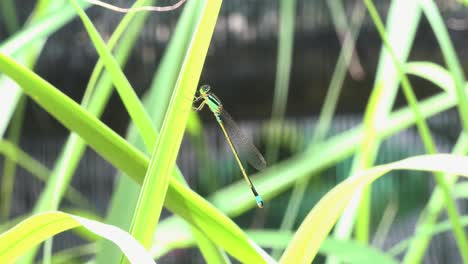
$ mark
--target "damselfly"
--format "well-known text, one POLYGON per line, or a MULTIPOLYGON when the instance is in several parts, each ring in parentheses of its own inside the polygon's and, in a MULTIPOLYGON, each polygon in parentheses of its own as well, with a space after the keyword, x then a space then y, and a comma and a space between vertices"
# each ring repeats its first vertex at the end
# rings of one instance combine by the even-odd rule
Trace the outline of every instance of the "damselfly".
POLYGON ((202 110, 205 105, 207 105, 214 115, 225 136, 228 143, 233 153, 243 175, 247 183, 251 189, 255 197, 258 207, 263 208, 263 201, 261 197, 257 192, 250 178, 247 174, 240 160, 239 156, 244 158, 254 167, 259 170, 266 168, 266 163, 264 158, 253 144, 241 131, 232 118, 225 110, 221 102, 210 90, 210 86, 204 85, 198 89, 199 95, 195 98, 194 103, 201 101, 201 103, 196 107, 193 108, 198 111, 202 110))

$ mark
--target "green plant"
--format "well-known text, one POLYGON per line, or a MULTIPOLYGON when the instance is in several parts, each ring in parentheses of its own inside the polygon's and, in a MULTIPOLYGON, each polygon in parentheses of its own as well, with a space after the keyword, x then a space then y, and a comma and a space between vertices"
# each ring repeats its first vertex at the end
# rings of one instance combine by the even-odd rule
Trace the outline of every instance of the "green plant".
MULTIPOLYGON (((190 111, 221 6, 221 0, 187 1, 176 30, 144 100, 138 97, 122 69, 149 13, 131 12, 126 14, 107 44, 84 11, 90 4, 85 1, 38 1, 32 16, 23 27, 18 21, 13 0, 2 2, 3 20, 12 37, 0 43, 0 95, 13 97, 10 104, 0 105, 0 134, 9 139, 0 141, 0 154, 6 157, 2 178, 0 264, 18 259, 23 263, 32 263, 40 243, 63 231, 78 227, 77 234, 87 241, 85 245, 60 252, 44 254, 44 261, 62 262, 78 258, 84 254, 95 254, 97 263, 137 261, 151 261, 174 249, 197 246, 208 263, 230 263, 226 253, 244 263, 274 263, 278 258, 281 263, 311 263, 318 253, 330 256, 326 262, 364 263, 363 255, 372 257, 370 262, 396 263, 395 256, 405 247, 409 248, 403 260, 409 263, 420 262, 434 233, 449 227, 436 221, 442 208, 446 208, 461 257, 468 262, 468 248, 463 228, 468 221, 457 212, 453 199, 462 197, 466 186, 456 183, 458 175, 468 177, 467 140, 463 130, 451 154, 438 154, 425 119, 453 107, 458 108, 464 131, 468 127, 467 88, 462 68, 439 11, 432 0, 392 1, 386 29, 371 0, 363 1, 383 42, 377 75, 362 122, 358 127, 327 138, 343 79, 350 62, 355 39, 363 18, 363 5, 356 3, 352 28, 345 28, 343 7, 337 3, 329 5, 341 30, 349 30, 343 44, 343 52, 337 64, 330 91, 322 112, 318 130, 308 145, 294 128, 282 129, 288 136, 278 135, 282 142, 268 141, 269 156, 276 161, 281 143, 301 151, 253 175, 256 186, 267 204, 290 189, 294 189, 281 229, 243 229, 232 220, 256 206, 243 180, 220 189, 208 197, 202 197, 189 187, 175 162, 186 129, 195 138, 202 138, 201 122, 190 111), (371 230, 371 183, 394 170, 433 171, 438 184, 414 235, 388 252, 384 252, 369 245, 371 230), (78 15, 100 58, 96 65, 81 104, 75 102, 32 70, 48 36, 78 15), (25 98, 31 99, 72 132, 51 171, 22 151, 19 143, 25 98), (119 170, 121 174, 106 218, 97 215, 84 197, 69 184, 87 145, 119 170), (32 213, 10 220, 11 192, 17 164, 47 183, 32 213), (416 156, 382 165, 375 165, 381 143, 387 138, 413 125, 417 127, 427 155, 416 156), (333 188, 301 219, 300 211, 308 181, 327 169, 354 155, 353 165, 348 178, 333 188), (447 68, 427 61, 417 62, 406 61, 422 14, 426 16, 440 46, 447 68), (122 138, 99 119, 110 97, 114 85, 133 123, 127 139, 122 138), (423 100, 416 100, 408 74, 431 82, 442 89, 436 94, 423 100), (409 106, 391 111, 400 81, 409 106), (118 245, 121 251, 109 248, 100 238, 105 238, 118 245), (160 220, 163 207, 169 209, 174 215, 160 220), (70 200, 74 208, 61 208, 62 199, 70 200), (401 11, 412 12, 400 24, 401 11), (277 249, 272 258, 263 248, 277 249), (296 137, 303 145, 296 148, 292 142, 296 137), (337 222, 333 236, 326 237, 337 222), (301 223, 296 231, 290 231, 296 223, 301 223), (7 85, 12 79, 18 86, 7 85), (354 229, 356 242, 350 238, 354 229), (338 220, 343 210, 346 217, 338 220)), ((292 61, 294 21, 296 5, 294 1, 282 1, 280 6, 283 19, 277 66, 277 87, 274 94, 274 120, 284 120, 292 61)), ((155 5, 157 1, 139 0, 132 6, 155 5)))

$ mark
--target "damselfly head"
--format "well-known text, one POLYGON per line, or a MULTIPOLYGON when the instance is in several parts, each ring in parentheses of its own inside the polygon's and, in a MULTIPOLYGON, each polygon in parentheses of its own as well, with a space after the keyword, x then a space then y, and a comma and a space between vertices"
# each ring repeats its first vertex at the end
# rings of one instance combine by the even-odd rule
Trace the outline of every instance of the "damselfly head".
POLYGON ((209 85, 204 85, 200 87, 199 90, 200 95, 204 95, 208 94, 211 89, 209 85))

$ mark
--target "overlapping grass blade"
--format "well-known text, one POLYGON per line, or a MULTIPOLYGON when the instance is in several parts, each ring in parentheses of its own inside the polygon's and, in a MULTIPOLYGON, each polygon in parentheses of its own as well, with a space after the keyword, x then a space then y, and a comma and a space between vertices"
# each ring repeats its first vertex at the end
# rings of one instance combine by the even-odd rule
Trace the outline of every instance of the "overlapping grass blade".
MULTIPOLYGON (((26 68, 20 65, 4 55, 0 54, 0 71, 6 74, 17 82, 32 99, 50 113, 66 127, 78 133, 95 150, 114 165, 136 181, 141 183, 149 162, 146 157, 96 118, 83 109, 79 105, 63 94, 50 84, 26 68)), ((165 203, 168 208, 202 230, 212 240, 233 256, 242 261, 251 261, 260 262, 264 261, 261 250, 255 249, 252 243, 240 229, 228 218, 221 213, 202 198, 171 178, 165 203)))
POLYGON ((429 155, 417 156, 384 165, 377 166, 363 171, 339 184, 326 194, 314 207, 309 213, 297 231, 292 241, 286 250, 281 259, 280 263, 310 263, 314 259, 321 244, 335 223, 339 215, 346 206, 357 191, 367 186, 380 177, 392 170, 413 170, 443 172, 449 174, 454 174, 468 177, 468 157, 446 154, 438 154, 434 155, 429 155))
POLYGON ((186 98, 194 98, 200 76, 221 5, 221 0, 208 0, 201 3, 200 4, 202 14, 198 21, 194 21, 198 25, 194 33, 191 43, 187 50, 182 68, 181 69, 160 133, 153 150, 148 169, 145 176, 133 218, 131 229, 131 234, 147 248, 151 246, 158 221, 163 207, 171 173, 174 167, 178 152, 183 136, 189 113, 192 106, 192 100, 186 98))
POLYGON ((148 115, 135 92, 130 83, 122 71, 118 63, 115 59, 89 18, 87 16, 83 9, 79 6, 76 0, 70 0, 73 6, 80 17, 96 49, 111 77, 124 105, 132 120, 135 124, 147 147, 151 149, 154 145, 154 135, 156 131, 148 115))
MULTIPOLYGON (((16 170, 16 162, 8 156, 4 158, 3 168, 3 172, 1 181, 0 192, 0 221, 3 220, 8 219, 10 213, 12 197, 12 194, 14 186, 16 170)), ((10 125, 10 128, 7 134, 7 139, 15 145, 19 145, 23 121, 24 121, 24 114, 26 106, 26 97, 22 96, 18 101, 18 103, 10 125)))
MULTIPOLYGON (((271 119, 271 122, 274 128, 280 127, 284 119, 289 91, 289 84, 291 75, 294 39, 296 10, 296 0, 279 0, 279 22, 278 45, 275 81, 271 119)), ((276 162, 279 150, 279 143, 273 140, 267 147, 266 152, 266 159, 271 163, 276 162)), ((281 129, 279 129, 278 133, 281 133, 281 129)))
MULTIPOLYGON (((275 197, 286 190, 299 179, 312 176, 318 172, 330 167, 335 163, 351 156, 357 148, 361 146, 363 139, 363 126, 357 126, 357 127, 330 138, 327 141, 320 143, 314 148, 278 164, 276 164, 255 175, 257 188, 261 189, 267 199, 275 197)), ((255 206, 248 192, 240 181, 214 194, 209 200, 214 204, 222 211, 231 216, 236 216, 255 206)), ((413 111, 407 107, 390 114, 386 121, 376 128, 376 136, 382 140, 402 130, 407 128, 415 123, 415 119, 413 111)), ((430 117, 437 113, 447 110, 456 105, 456 99, 454 94, 448 94, 444 92, 421 101, 419 107, 424 118, 430 117)))
MULTIPOLYGON (((415 234, 408 238, 400 241, 386 252, 393 256, 397 256, 404 252, 411 244, 414 240, 418 240, 422 237, 428 236, 431 237, 440 234, 444 232, 451 231, 452 228, 449 220, 444 220, 434 225, 429 229, 424 229, 418 230, 415 234)), ((464 227, 468 226, 468 216, 461 217, 461 221, 464 227)), ((456 192, 456 185, 454 190, 456 192)))
MULTIPOLYGON (((448 68, 453 78, 454 90, 457 96, 458 106, 457 106, 465 134, 468 130, 468 101, 464 90, 465 84, 465 80, 464 71, 456 55, 456 52, 440 13, 434 1, 428 0, 421 0, 419 2, 434 32, 439 44, 448 68)), ((413 240, 404 258, 404 263, 412 263, 421 261, 429 244, 431 236, 429 235, 413 240)), ((468 244, 466 234, 461 227, 460 220, 453 216, 453 209, 449 202, 446 206, 451 220, 454 227, 454 235, 460 250, 460 252, 465 262, 468 262, 468 244)), ((438 205, 434 205, 435 198, 430 201, 434 203, 430 208, 430 213, 421 215, 420 224, 417 228, 425 228, 435 225, 437 217, 442 208, 442 201, 439 199, 438 205)), ((438 187, 435 193, 440 193, 441 189, 445 193, 446 189, 438 187)), ((448 183, 449 187, 452 184, 448 183)))
POLYGON ((81 226, 102 237, 110 240, 120 247, 127 257, 135 263, 155 263, 150 256, 141 245, 126 232, 115 227, 81 217, 60 212, 49 212, 36 215, 28 218, 0 236, 0 263, 11 263, 27 251, 41 242, 57 234, 67 230, 81 226))
MULTIPOLYGON (((402 61, 406 61, 413 42, 415 34, 421 16, 421 11, 416 2, 406 2, 392 1, 390 5, 387 20, 388 29, 386 33, 393 46, 396 47, 397 52, 396 56, 402 61), (412 14, 407 16, 401 16, 402 13, 412 14)), ((384 47, 380 54, 373 88, 382 86, 382 94, 381 98, 386 98, 376 105, 374 116, 375 120, 387 120, 395 99, 398 89, 399 79, 397 76, 397 71, 389 53, 384 47)), ((358 211, 359 199, 354 204, 350 204, 344 213, 345 217, 340 218, 337 224, 333 235, 338 238, 344 239, 348 239, 351 235, 354 226, 355 216, 358 211)), ((372 156, 371 149, 367 148, 366 153, 362 153, 358 150, 356 154, 350 174, 350 176, 362 166, 364 159, 367 166, 371 166, 376 156, 372 156)), ((367 222, 366 218, 368 214, 370 203, 368 194, 365 194, 360 209, 361 216, 357 221, 367 222)), ((359 225, 358 233, 367 233, 365 224, 359 225)), ((380 142, 374 140, 374 154, 377 153, 380 142)), ((373 94, 378 90, 373 89, 373 94)))
MULTIPOLYGON (((53 12, 49 12, 47 16, 35 19, 26 25, 25 28, 18 31, 8 39, 2 42, 0 46, 0 52, 9 55, 14 55, 30 47, 38 40, 49 36, 69 22, 76 16, 76 13, 71 5, 65 5, 58 10, 54 10, 53 12)), ((85 9, 91 5, 88 2, 80 1, 80 6, 85 9)))
POLYGON ((464 91, 465 81, 464 71, 458 58, 444 21, 437 6, 433 0, 419 0, 421 7, 425 14, 428 21, 432 28, 437 39, 448 68, 453 78, 455 86, 455 91, 459 102, 457 108, 458 108, 463 128, 465 132, 468 132, 468 101, 467 96, 464 91))
MULTIPOLYGON (((47 210, 55 210, 60 202, 64 192, 71 180, 73 174, 84 152, 85 146, 85 142, 73 132, 67 140, 54 169, 54 172, 52 176, 34 209, 34 212, 41 212, 47 210)), ((124 65, 147 17, 150 13, 128 13, 124 17, 109 40, 109 49, 113 49, 118 44, 115 53, 115 59, 119 64, 124 65)), ((81 104, 89 110, 89 112, 97 116, 101 115, 109 99, 112 92, 112 82, 107 72, 101 74, 104 65, 100 59, 94 69, 81 104)), ((144 1, 140 0, 135 2, 134 7, 152 3, 154 1, 144 1)))
MULTIPOLYGON (((398 263, 391 256, 375 248, 352 241, 342 241, 334 239, 325 239, 320 246, 319 253, 323 255, 334 255, 340 260, 350 263, 382 263, 393 264, 398 263)), ((158 237, 163 238, 156 241, 149 253, 157 258, 175 249, 189 248, 194 246, 194 240, 189 231, 187 225, 181 225, 180 221, 163 221, 158 232, 158 237)), ((264 248, 283 249, 287 247, 293 236, 293 232, 289 231, 267 230, 246 230, 247 235, 254 241, 264 248)))
MULTIPOLYGON (((411 108, 415 113, 416 118, 417 116, 416 124, 424 146, 426 153, 433 154, 437 152, 435 144, 427 124, 421 114, 421 112, 417 105, 417 100, 408 78, 406 75, 402 64, 397 57, 391 44, 386 36, 383 24, 374 5, 371 0, 364 0, 364 2, 386 48, 391 56, 392 60, 396 67, 399 78, 401 79, 403 92, 411 108)), ((452 223, 454 236, 461 255, 464 261, 468 263, 468 240, 460 222, 460 217, 458 210, 450 192, 450 188, 449 184, 443 176, 439 173, 435 173, 434 176, 438 186, 443 194, 448 215, 452 223)), ((454 76, 455 85, 457 91, 457 88, 460 76, 454 76)), ((457 92, 457 100, 465 101, 459 98, 459 92, 457 92)))
MULTIPOLYGON (((184 10, 178 22, 176 29, 155 75, 147 100, 143 101, 158 130, 160 128, 170 99, 171 94, 176 83, 178 74, 183 63, 184 56, 192 38, 193 33, 197 24, 195 22, 201 14, 197 7, 201 5, 195 1, 190 1, 185 4, 184 10)), ((108 215, 108 222, 119 226, 126 229, 129 228, 131 219, 135 206, 139 188, 123 175, 119 175, 116 191, 113 196, 108 215)), ((120 252, 109 245, 105 240, 102 249, 98 254, 97 259, 98 263, 117 262, 120 258, 120 252)), ((220 251, 211 245, 207 245, 206 241, 199 244, 202 254, 207 262, 220 263, 224 262, 224 256, 218 252, 220 251)), ((141 140, 137 140, 137 133, 131 125, 128 140, 141 150, 143 150, 141 140)), ((197 235, 197 241, 202 241, 206 240, 203 235, 197 235)))
POLYGON ((450 74, 446 69, 439 65, 431 62, 411 62, 406 64, 406 73, 420 77, 430 81, 445 91, 451 93, 455 93, 455 86, 454 81, 450 74))
MULTIPOLYGON (((17 33, 5 41, 0 44, 0 53, 4 53, 8 55, 14 55, 17 59, 21 54, 21 58, 29 57, 29 63, 30 65, 34 64, 35 58, 39 52, 43 43, 48 36, 70 21, 75 15, 75 13, 70 5, 66 5, 62 8, 48 13, 48 16, 42 17, 37 8, 35 9, 34 14, 24 29, 19 30, 17 33)), ((0 135, 2 138, 16 107, 17 102, 21 96, 20 89, 10 80, 4 76, 0 76, 0 87, 8 87, 8 89, 3 90, 1 99, 0 108, 1 115, 0 116, 0 135)), ((85 9, 90 3, 81 4, 85 9)))

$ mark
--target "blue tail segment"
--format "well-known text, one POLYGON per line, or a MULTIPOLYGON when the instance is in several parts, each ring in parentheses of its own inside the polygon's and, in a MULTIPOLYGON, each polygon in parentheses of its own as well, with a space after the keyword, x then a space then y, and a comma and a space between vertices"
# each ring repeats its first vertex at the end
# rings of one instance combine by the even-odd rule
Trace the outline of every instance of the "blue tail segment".
POLYGON ((257 204, 257 205, 259 208, 263 208, 264 204, 262 199, 260 195, 257 194, 255 197, 257 204))

